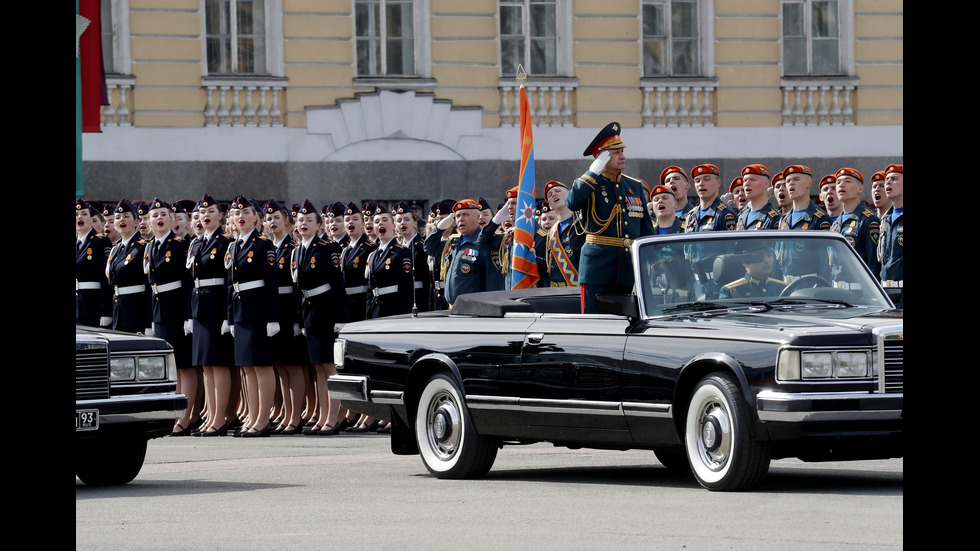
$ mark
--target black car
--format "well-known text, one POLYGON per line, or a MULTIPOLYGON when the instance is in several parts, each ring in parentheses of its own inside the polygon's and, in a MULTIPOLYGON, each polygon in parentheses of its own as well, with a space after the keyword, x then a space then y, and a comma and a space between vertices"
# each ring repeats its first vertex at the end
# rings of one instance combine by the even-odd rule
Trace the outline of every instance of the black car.
POLYGON ((172 347, 162 339, 92 327, 76 326, 76 434, 74 463, 76 476, 88 485, 107 485, 126 484, 135 478, 143 465, 148 440, 170 434, 176 420, 182 416, 187 404, 186 396, 176 393, 176 370, 172 347))
POLYGON ((349 409, 392 421, 392 451, 397 454, 420 454, 427 469, 438 478, 478 477, 489 470, 501 446, 545 441, 570 448, 651 449, 667 468, 689 469, 706 489, 733 491, 753 488, 763 480, 772 459, 796 457, 806 461, 873 459, 904 456, 903 379, 903 311, 897 310, 869 270, 841 236, 828 232, 758 232, 714 232, 645 238, 631 244, 636 281, 632 295, 598 296, 599 314, 579 314, 579 288, 536 289, 463 295, 450 311, 378 319, 345 325, 337 342, 338 375, 329 378, 328 389, 349 409), (815 272, 795 277, 782 272, 788 258, 815 266, 815 272))

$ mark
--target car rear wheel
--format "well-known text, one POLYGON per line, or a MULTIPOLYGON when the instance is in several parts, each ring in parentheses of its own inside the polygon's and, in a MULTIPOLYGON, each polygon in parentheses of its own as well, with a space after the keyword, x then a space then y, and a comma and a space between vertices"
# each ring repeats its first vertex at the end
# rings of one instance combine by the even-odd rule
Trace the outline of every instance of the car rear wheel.
POLYGON ((121 437, 109 439, 104 438, 80 441, 76 443, 75 471, 78 478, 87 485, 98 486, 106 486, 127 484, 135 478, 141 470, 145 457, 147 445, 146 439, 141 437, 121 437))
POLYGON ((415 431, 421 457, 428 471, 439 478, 457 479, 479 477, 489 471, 496 457, 497 447, 492 439, 478 434, 475 430, 456 383, 448 375, 438 374, 428 380, 419 398, 416 414, 415 431))
POLYGON ((727 491, 748 490, 759 484, 767 473, 771 457, 769 443, 753 440, 750 433, 748 409, 736 383, 727 374, 713 374, 703 378, 698 384, 690 400, 685 427, 685 444, 691 468, 699 483, 710 490, 727 491))

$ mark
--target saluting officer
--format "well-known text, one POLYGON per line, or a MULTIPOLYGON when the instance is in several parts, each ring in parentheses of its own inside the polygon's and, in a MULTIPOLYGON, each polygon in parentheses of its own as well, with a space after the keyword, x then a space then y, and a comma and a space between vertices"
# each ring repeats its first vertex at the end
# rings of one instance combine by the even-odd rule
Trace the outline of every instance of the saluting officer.
MULTIPOLYGON (((430 295, 430 309, 434 311, 448 308, 449 304, 445 298, 446 273, 450 260, 449 247, 445 245, 450 236, 454 233, 452 209, 456 202, 450 198, 431 205, 430 222, 427 226, 426 238, 433 230, 437 230, 437 224, 448 217, 450 221, 449 227, 439 231, 441 244, 437 245, 440 252, 437 256, 428 251, 425 246, 425 238, 423 238, 423 248, 426 252, 432 278, 432 287, 430 295)), ((484 199, 480 204, 482 209, 489 206, 484 199)), ((481 210, 481 224, 482 222, 482 214, 483 210, 481 210)))
POLYGON ((762 164, 751 164, 744 167, 741 172, 743 188, 748 204, 739 214, 736 230, 776 229, 781 215, 779 211, 770 204, 769 199, 770 179, 768 169, 762 164))
POLYGON ((76 199, 76 324, 95 327, 108 326, 112 323, 112 292, 106 278, 106 261, 112 249, 112 242, 93 228, 92 207, 86 200, 76 199))
POLYGON ((149 292, 146 276, 143 272, 142 260, 147 243, 138 235, 137 228, 138 210, 129 200, 121 200, 112 213, 113 226, 121 239, 110 252, 106 268, 109 284, 113 291, 113 329, 129 332, 141 332, 150 327, 149 292))
POLYGON ((368 319, 412 312, 414 283, 412 277, 412 268, 413 260, 409 251, 397 243, 394 224, 390 211, 379 205, 374 212, 374 225, 378 238, 378 248, 370 253, 367 264, 367 275, 370 291, 366 315, 368 319))
POLYGON ((628 294, 632 292, 634 281, 630 248, 631 243, 639 237, 653 234, 653 225, 645 203, 650 191, 643 181, 623 174, 626 158, 624 151, 625 145, 620 137, 621 125, 614 121, 602 129, 584 151, 583 156, 592 155, 595 159, 587 172, 575 180, 566 197, 566 205, 573 211, 579 211, 587 234, 578 267, 582 297, 582 313, 595 313, 595 295, 602 293, 628 294))
POLYGON ((452 215, 441 219, 425 238, 424 247, 427 254, 438 259, 445 258, 443 272, 445 276, 445 299, 450 307, 461 294, 486 291, 487 254, 482 254, 476 243, 476 239, 480 231, 480 204, 472 199, 464 199, 455 203, 452 208, 452 215), (442 234, 455 224, 457 231, 443 241, 442 234))

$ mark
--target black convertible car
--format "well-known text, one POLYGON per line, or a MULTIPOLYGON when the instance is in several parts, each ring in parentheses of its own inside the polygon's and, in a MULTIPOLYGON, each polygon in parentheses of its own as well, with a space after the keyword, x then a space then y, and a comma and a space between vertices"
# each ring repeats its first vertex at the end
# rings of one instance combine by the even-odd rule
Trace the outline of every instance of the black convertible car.
POLYGON ((766 475, 771 459, 795 457, 805 461, 873 459, 903 457, 903 316, 844 238, 829 232, 759 232, 684 234, 641 239, 631 244, 636 281, 633 294, 598 297, 599 314, 580 315, 578 287, 465 294, 451 310, 347 324, 337 340, 338 375, 329 378, 328 389, 350 409, 393 421, 392 449, 395 454, 420 454, 427 469, 438 478, 464 478, 485 475, 502 446, 546 441, 571 448, 651 449, 666 467, 689 469, 706 489, 732 491, 754 488, 766 475))

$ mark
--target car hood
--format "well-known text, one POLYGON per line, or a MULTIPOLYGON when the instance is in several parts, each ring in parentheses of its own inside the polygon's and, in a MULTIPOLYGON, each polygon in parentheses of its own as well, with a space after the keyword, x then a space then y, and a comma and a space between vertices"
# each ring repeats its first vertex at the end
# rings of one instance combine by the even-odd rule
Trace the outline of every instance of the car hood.
POLYGON ((168 350, 172 347, 164 340, 159 338, 108 329, 76 325, 76 341, 82 340, 103 339, 108 340, 111 351, 129 351, 168 350))
POLYGON ((723 332, 725 338, 764 341, 794 342, 801 344, 826 342, 825 335, 834 334, 837 344, 866 344, 874 341, 871 336, 875 330, 890 327, 901 327, 903 323, 903 311, 854 307, 841 309, 773 310, 762 312, 741 311, 707 316, 694 315, 686 316, 675 316, 668 319, 649 320, 651 326, 665 324, 682 331, 688 329, 698 331, 723 332), (851 342, 839 342, 840 337, 851 342))

